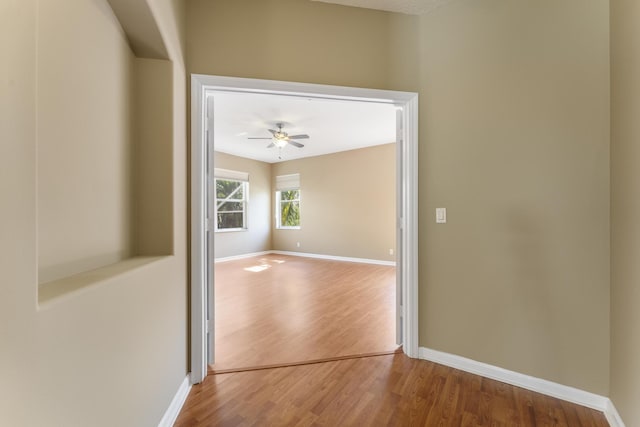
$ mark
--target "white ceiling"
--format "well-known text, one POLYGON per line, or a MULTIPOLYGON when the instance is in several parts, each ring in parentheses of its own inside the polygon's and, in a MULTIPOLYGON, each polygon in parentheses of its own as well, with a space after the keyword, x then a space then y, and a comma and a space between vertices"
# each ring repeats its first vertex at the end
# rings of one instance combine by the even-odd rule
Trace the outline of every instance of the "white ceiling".
POLYGON ((453 0, 311 0, 313 1, 317 1, 342 5, 387 11, 416 15, 427 13, 453 0))
POLYGON ((389 104, 353 101, 339 101, 304 97, 238 93, 214 93, 214 150, 270 163, 272 163, 396 142, 395 107, 389 104), (311 138, 297 140, 305 146, 301 148, 286 145, 279 154, 279 148, 266 148, 270 140, 249 140, 248 137, 263 137, 268 138, 272 135, 266 129, 276 129, 276 123, 285 123, 284 131, 291 135, 308 134, 311 138))

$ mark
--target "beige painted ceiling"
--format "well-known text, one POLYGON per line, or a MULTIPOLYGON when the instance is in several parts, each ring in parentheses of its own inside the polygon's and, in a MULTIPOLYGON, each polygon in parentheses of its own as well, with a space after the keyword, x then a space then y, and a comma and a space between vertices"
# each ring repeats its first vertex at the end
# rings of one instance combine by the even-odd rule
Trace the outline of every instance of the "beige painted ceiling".
POLYGON ((342 5, 387 11, 415 15, 427 13, 453 0, 312 0, 326 3, 330 3, 342 5))

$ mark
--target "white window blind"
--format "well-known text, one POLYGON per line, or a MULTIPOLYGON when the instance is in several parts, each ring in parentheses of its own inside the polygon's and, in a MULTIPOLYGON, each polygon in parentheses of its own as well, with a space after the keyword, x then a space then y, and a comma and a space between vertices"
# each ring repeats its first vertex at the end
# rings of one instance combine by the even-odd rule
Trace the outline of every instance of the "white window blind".
POLYGON ((287 175, 276 176, 276 190, 281 191, 281 190, 296 189, 300 189, 300 174, 291 174, 287 175))
POLYGON ((215 168, 214 172, 215 178, 222 179, 241 181, 249 181, 249 175, 247 172, 243 172, 224 169, 219 168, 215 168))

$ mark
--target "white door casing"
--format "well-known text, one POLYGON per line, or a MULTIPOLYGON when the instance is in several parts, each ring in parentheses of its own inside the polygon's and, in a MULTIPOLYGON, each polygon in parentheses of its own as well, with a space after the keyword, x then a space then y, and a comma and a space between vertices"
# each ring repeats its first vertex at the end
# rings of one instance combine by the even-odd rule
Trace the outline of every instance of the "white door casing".
POLYGON ((207 364, 213 362, 213 304, 213 233, 207 229, 213 227, 213 217, 207 222, 207 212, 212 212, 207 205, 209 181, 207 169, 213 170, 213 142, 207 135, 207 130, 212 134, 213 123, 208 101, 215 92, 262 93, 267 94, 312 97, 347 101, 374 102, 392 104, 397 106, 398 149, 397 160, 398 169, 397 236, 397 341, 402 344, 403 352, 413 358, 418 358, 418 225, 417 221, 418 205, 418 95, 414 93, 310 84, 202 75, 193 74, 191 78, 191 295, 191 383, 200 383, 207 375, 207 364))
POLYGON ((205 345, 205 351, 207 363, 214 364, 215 348, 215 323, 214 325, 215 313, 214 272, 213 261, 215 258, 214 241, 215 217, 215 191, 216 187, 215 183, 214 166, 214 100, 213 96, 206 97, 206 109, 205 114, 206 120, 205 131, 205 143, 206 147, 205 152, 206 159, 205 163, 206 203, 206 219, 205 223, 206 241, 206 267, 204 273, 205 281, 204 285, 206 290, 205 295, 205 312, 206 316, 205 345))
MULTIPOLYGON (((404 315, 403 304, 403 269, 396 267, 396 345, 403 345, 403 321, 404 315)), ((396 260, 402 260, 403 256, 402 233, 403 203, 403 183, 401 179, 396 178, 396 260)), ((401 106, 396 106, 396 165, 397 175, 400 175, 403 167, 402 159, 402 152, 404 143, 403 128, 403 112, 401 106)))

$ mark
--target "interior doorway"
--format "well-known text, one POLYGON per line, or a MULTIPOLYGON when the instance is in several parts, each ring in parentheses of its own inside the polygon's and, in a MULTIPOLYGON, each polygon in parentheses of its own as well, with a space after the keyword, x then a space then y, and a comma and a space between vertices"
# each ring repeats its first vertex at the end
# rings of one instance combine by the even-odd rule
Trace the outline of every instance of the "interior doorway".
POLYGON ((207 109, 212 110, 211 98, 217 93, 258 93, 331 100, 377 103, 395 105, 397 112, 398 131, 397 138, 397 255, 397 297, 396 312, 397 338, 402 344, 404 352, 411 357, 417 357, 417 225, 416 221, 417 205, 417 94, 409 93, 278 82, 193 75, 192 80, 192 284, 191 290, 192 335, 192 383, 200 382, 207 374, 207 364, 213 362, 214 338, 213 264, 212 260, 214 235, 210 219, 213 208, 207 197, 207 187, 212 182, 206 178, 212 176, 211 140, 208 136, 214 124, 212 114, 207 115, 207 109))

